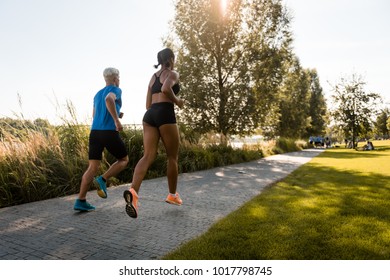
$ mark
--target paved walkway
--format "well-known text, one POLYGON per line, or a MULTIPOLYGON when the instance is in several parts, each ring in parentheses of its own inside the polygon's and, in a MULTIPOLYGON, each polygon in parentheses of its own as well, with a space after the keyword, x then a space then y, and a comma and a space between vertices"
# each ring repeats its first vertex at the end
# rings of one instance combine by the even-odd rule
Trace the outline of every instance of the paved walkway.
POLYGON ((0 209, 0 259, 6 260, 23 259, 53 259, 78 260, 82 259, 97 260, 149 260, 158 259, 181 244, 205 232, 215 222, 238 208, 253 197, 257 195, 268 185, 283 178, 291 172, 320 153, 321 149, 310 149, 304 151, 272 156, 253 162, 228 166, 204 171, 179 175, 179 191, 183 200, 183 205, 179 207, 164 203, 167 192, 166 177, 144 181, 140 191, 139 219, 132 219, 126 215, 122 193, 129 185, 108 188, 108 199, 100 199, 94 190, 88 193, 88 200, 98 208, 94 212, 80 213, 73 210, 73 205, 76 195, 53 199, 0 209))

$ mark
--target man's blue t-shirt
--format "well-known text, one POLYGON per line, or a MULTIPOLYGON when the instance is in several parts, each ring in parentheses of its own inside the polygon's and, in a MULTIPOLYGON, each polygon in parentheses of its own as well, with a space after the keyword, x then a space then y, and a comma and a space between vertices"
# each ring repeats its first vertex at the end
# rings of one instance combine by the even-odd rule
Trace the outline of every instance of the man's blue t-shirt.
POLYGON ((95 112, 93 120, 91 130, 116 130, 115 122, 108 110, 106 106, 106 99, 107 95, 111 92, 116 95, 115 105, 119 117, 120 110, 122 105, 121 95, 122 93, 121 89, 113 85, 109 85, 104 88, 97 93, 94 98, 94 106, 95 112))

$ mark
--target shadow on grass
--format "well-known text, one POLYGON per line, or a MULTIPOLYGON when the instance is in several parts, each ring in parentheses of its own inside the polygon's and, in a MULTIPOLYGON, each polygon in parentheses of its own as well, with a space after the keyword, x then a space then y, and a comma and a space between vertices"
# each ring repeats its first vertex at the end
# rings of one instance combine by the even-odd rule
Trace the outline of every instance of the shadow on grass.
POLYGON ((335 168, 323 166, 319 164, 311 163, 300 168, 284 180, 269 187, 264 192, 224 219, 217 223, 204 235, 188 243, 172 254, 165 258, 170 259, 283 259, 312 260, 319 259, 324 260, 337 259, 350 260, 365 259, 390 259, 390 188, 389 184, 390 176, 373 173, 361 173, 349 171, 340 171, 335 168))
POLYGON ((268 229, 274 229, 272 235, 275 240, 267 240, 270 244, 275 243, 270 254, 261 255, 267 258, 304 259, 390 259, 390 215, 389 210, 390 188, 388 184, 390 177, 372 173, 366 174, 347 171, 342 172, 330 167, 326 167, 309 165, 292 174, 286 181, 275 185, 275 191, 271 191, 268 197, 259 197, 259 203, 266 206, 270 212, 275 211, 281 214, 274 217, 271 213, 269 221, 258 221, 269 225, 268 229), (281 247, 280 255, 275 254, 274 248, 281 247), (265 201, 273 197, 272 203, 265 201), (283 228, 289 229, 284 231, 283 228))
POLYGON ((328 157, 334 159, 350 159, 365 158, 370 159, 368 158, 373 158, 385 156, 387 155, 382 153, 390 149, 378 149, 371 151, 360 151, 348 149, 335 149, 333 150, 328 150, 333 152, 332 153, 332 154, 327 153, 323 153, 319 156, 324 157, 328 157))

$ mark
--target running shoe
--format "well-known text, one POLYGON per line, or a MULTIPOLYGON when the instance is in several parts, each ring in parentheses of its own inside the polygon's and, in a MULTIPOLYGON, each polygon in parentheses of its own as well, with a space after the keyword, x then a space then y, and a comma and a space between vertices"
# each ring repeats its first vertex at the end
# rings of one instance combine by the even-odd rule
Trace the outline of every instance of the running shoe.
POLYGON ((96 177, 93 182, 96 188, 97 188, 97 192, 98 196, 105 199, 106 197, 107 199, 107 189, 106 182, 104 181, 102 176, 98 176, 100 177, 96 177))
POLYGON ((168 203, 180 206, 181 204, 182 206, 182 200, 177 192, 176 191, 176 196, 173 196, 173 195, 169 193, 165 201, 168 203))
POLYGON ((74 206, 74 210, 79 211, 90 211, 95 210, 95 206, 92 205, 86 201, 81 201, 80 199, 76 199, 74 206))
POLYGON ((133 188, 130 188, 130 190, 126 190, 123 195, 126 202, 126 206, 125 208, 126 212, 129 216, 133 218, 137 218, 138 214, 138 196, 136 192, 133 188))

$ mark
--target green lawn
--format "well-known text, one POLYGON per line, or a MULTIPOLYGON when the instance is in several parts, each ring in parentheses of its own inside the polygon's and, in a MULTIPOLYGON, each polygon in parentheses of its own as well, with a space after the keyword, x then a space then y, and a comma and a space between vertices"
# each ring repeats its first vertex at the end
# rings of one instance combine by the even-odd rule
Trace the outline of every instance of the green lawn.
POLYGON ((340 148, 329 149, 294 172, 284 180, 269 187, 261 194, 213 226, 208 232, 196 239, 189 242, 163 259, 232 259, 323 260, 335 259, 350 260, 375 260, 390 259, 390 141, 373 142, 377 150, 371 151, 358 151, 340 148))

